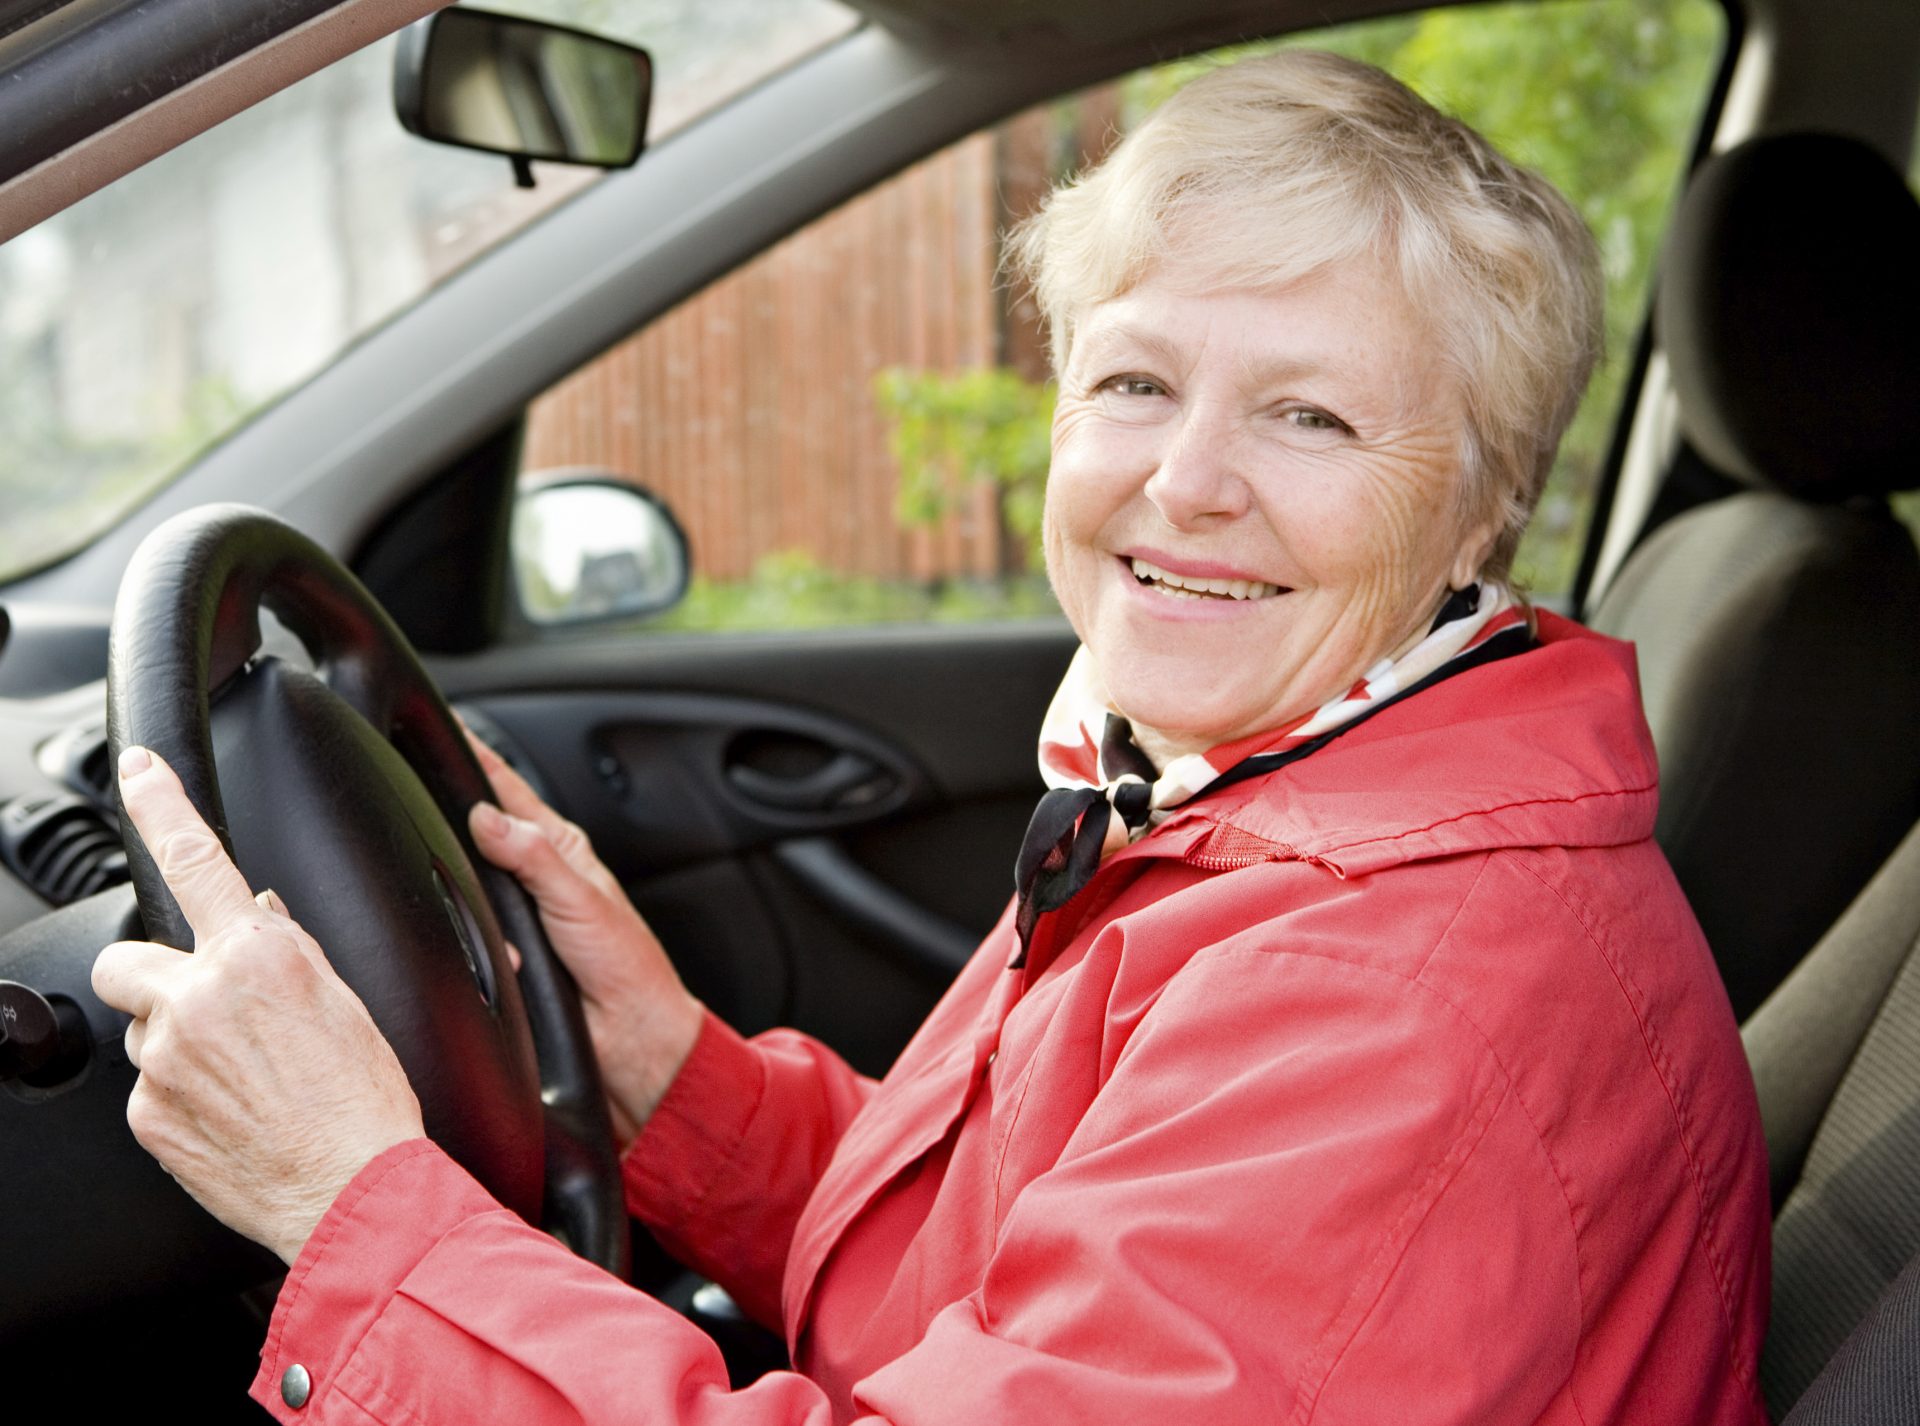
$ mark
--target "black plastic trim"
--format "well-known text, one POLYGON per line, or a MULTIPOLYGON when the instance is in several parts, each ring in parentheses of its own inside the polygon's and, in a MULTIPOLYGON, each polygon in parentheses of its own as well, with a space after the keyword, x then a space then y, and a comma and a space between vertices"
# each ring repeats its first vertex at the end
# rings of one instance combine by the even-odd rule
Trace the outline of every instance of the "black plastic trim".
POLYGON ((75 0, 0 41, 0 166, 2 184, 160 98, 339 6, 344 0, 201 0, 184 5, 175 0, 75 0))
POLYGON ((101 1003, 91 988, 90 970, 100 946, 142 934, 132 887, 123 886, 50 914, 0 940, 0 974, 76 1008, 92 1050, 79 1074, 52 1089, 40 1090, 16 1082, 0 1085, 0 1141, 6 1144, 7 1172, 0 1176, 0 1261, 6 1264, 6 1291, 0 1294, 0 1341, 66 1317, 156 1293, 208 1288, 226 1291, 266 1279, 280 1266, 271 1254, 224 1228, 192 1200, 136 1141, 126 1123, 126 1104, 137 1073, 126 1058, 123 1037, 128 1018, 101 1003))
POLYGON ((479 440, 389 514, 348 564, 418 650, 440 653, 476 652, 499 640, 510 613, 510 529, 525 429, 523 413, 518 413, 479 440))
POLYGON ((832 838, 796 838, 775 844, 771 852, 784 871, 836 918, 900 954, 914 968, 931 974, 943 984, 959 974, 976 949, 978 936, 923 908, 858 865, 832 838))
MULTIPOLYGON (((1611 522, 1610 518, 1654 348, 1653 319, 1661 265, 1656 261, 1650 274, 1649 294, 1636 340, 1633 360, 1588 519, 1582 551, 1566 606, 1573 618, 1584 618, 1589 613, 1588 603, 1611 522)), ((1698 121, 1685 178, 1674 198, 1676 208, 1695 172, 1711 153, 1713 137, 1721 119, 1746 30, 1746 15, 1739 0, 1720 0, 1726 24, 1718 68, 1698 121)), ((1635 541, 1643 540, 1652 527, 1644 524, 1635 541)))
POLYGON ((878 822, 908 807, 928 804, 938 797, 924 768, 891 740, 837 717, 760 699, 676 692, 569 692, 488 696, 467 701, 494 728, 522 746, 539 748, 557 761, 543 769, 563 811, 586 823, 603 816, 619 819, 620 841, 600 848, 617 873, 656 875, 716 857, 728 857, 787 838, 816 836, 878 822), (879 796, 821 808, 769 805, 741 787, 729 771, 743 736, 783 735, 866 760, 887 782, 879 796))

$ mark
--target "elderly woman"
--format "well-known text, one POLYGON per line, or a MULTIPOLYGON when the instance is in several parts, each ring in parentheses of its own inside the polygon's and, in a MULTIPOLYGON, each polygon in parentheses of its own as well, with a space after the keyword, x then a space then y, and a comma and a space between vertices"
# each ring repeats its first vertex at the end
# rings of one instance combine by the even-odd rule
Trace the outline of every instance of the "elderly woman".
POLYGON ((122 944, 99 959, 100 993, 137 1015, 128 1044, 144 1072, 129 1112, 143 1141, 204 1204, 290 1262, 254 1391, 286 1422, 668 1422, 1762 1422, 1753 1375, 1766 1317, 1768 1195, 1756 1109, 1734 1027, 1700 934, 1654 843, 1655 771, 1629 650, 1523 605, 1501 580, 1596 354, 1599 286, 1592 242, 1558 194, 1374 69, 1297 52, 1244 63, 1196 81, 1016 237, 1051 325, 1060 383, 1045 531, 1049 575, 1082 644, 1041 732, 1047 793, 1019 856, 1016 902, 882 1083, 791 1032, 744 1041, 695 1003, 591 849, 495 758, 487 763, 503 808, 474 809, 476 844, 526 882, 580 986, 620 1132, 629 1205, 675 1251, 788 1336, 797 1369, 729 1393, 717 1351, 676 1314, 594 1270, 500 1208, 428 1140, 402 1072, 361 1008, 270 893, 257 911, 160 762, 133 748, 121 764, 125 803, 213 954, 122 944), (241 1006, 219 991, 232 944, 266 936, 297 946, 301 973, 241 1006), (343 1042, 367 1073, 337 1077, 343 1042))

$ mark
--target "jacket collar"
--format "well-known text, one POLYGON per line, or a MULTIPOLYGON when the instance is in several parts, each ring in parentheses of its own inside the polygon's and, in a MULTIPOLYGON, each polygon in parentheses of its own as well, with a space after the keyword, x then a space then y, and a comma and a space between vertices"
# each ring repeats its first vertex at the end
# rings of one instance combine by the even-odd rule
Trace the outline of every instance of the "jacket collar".
POLYGON ((1458 675, 1379 713, 1314 754, 1275 773, 1198 798, 1111 861, 1164 855, 1224 866, 1267 860, 1309 860, 1349 877, 1410 861, 1518 846, 1601 846, 1635 842, 1651 836, 1657 803, 1657 761, 1641 707, 1634 649, 1542 611, 1537 648, 1458 675))

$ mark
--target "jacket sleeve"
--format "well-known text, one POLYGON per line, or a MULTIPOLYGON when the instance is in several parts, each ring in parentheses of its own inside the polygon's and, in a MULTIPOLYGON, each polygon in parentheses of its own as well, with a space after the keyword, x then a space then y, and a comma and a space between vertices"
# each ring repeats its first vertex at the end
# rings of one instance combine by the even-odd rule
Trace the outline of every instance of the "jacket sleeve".
MULTIPOLYGON (((1475 1049, 1458 1013, 1398 978, 1313 956, 1217 956, 1178 975, 1111 1063, 1106 1083, 1052 1167, 1029 1182, 1004 1212, 981 1287, 938 1314, 916 1346, 854 1387, 864 1421, 917 1426, 1048 1420, 1165 1426, 1166 1422, 1532 1423, 1565 1388, 1580 1327, 1568 1211, 1493 1058, 1475 1049)), ((296 1264, 278 1303, 253 1392, 282 1421, 406 1423, 651 1421, 689 1426, 794 1426, 831 1420, 826 1396, 802 1375, 780 1371, 732 1393, 717 1349, 678 1315, 582 1262, 498 1207, 436 1148, 422 1141, 390 1150, 354 1180, 296 1264), (281 1404, 278 1383, 294 1362, 307 1368, 313 1399, 298 1412, 281 1404)))
POLYGON ((792 1031, 772 1031, 747 1042, 710 1011, 688 1060, 624 1158, 622 1167, 628 1211, 648 1226, 674 1258, 717 1282, 756 1320, 779 1330, 781 1275, 796 1222, 847 1125, 876 1088, 820 1042, 792 1031))

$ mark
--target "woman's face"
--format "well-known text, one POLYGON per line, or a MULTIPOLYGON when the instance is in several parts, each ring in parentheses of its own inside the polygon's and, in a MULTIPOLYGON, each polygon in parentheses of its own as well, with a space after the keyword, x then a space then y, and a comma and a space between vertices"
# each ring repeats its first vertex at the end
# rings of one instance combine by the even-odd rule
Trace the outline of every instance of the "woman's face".
POLYGON ((1462 407, 1427 324, 1382 265, 1354 261, 1280 289, 1184 292, 1157 275, 1084 315, 1061 379, 1046 504, 1045 555, 1056 595, 1094 660, 1116 707, 1133 722, 1150 756, 1202 750, 1274 727, 1316 707, 1424 634, 1447 589, 1472 581, 1498 529, 1462 508, 1462 407))

